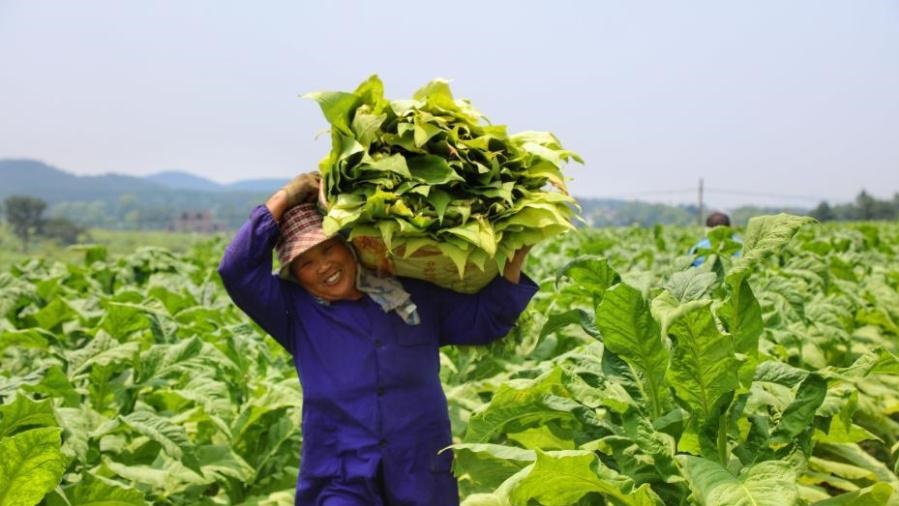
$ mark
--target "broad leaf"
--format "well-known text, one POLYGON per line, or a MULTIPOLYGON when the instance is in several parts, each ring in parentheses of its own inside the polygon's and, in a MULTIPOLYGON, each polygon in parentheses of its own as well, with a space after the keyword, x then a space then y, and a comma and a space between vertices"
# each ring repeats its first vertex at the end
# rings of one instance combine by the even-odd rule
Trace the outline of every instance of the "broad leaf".
POLYGON ((765 216, 758 216, 750 219, 744 237, 741 256, 736 260, 727 275, 728 280, 733 286, 737 286, 748 273, 751 268, 764 258, 774 253, 787 244, 802 226, 814 221, 812 218, 783 214, 765 216))
POLYGON ((766 461, 744 469, 736 476, 716 462, 699 457, 681 455, 680 460, 684 469, 685 475, 696 500, 701 506, 787 506, 797 504, 798 494, 796 483, 796 472, 790 463, 779 461, 766 461))
POLYGON ((124 416, 120 416, 121 420, 139 433, 159 443, 165 452, 174 459, 181 461, 189 468, 197 472, 201 472, 194 452, 194 448, 189 439, 183 427, 173 423, 167 418, 145 411, 136 411, 124 416))
MULTIPOLYGON (((110 480, 99 478, 87 473, 82 481, 64 490, 67 503, 72 506, 148 506, 143 493, 136 489, 123 486, 110 480)), ((64 506, 64 502, 58 499, 49 502, 49 506, 64 506)))
POLYGON ((57 486, 65 469, 65 460, 60 450, 60 428, 38 428, 0 439, 0 506, 32 506, 40 501, 46 494, 57 486))
POLYGON ((663 327, 672 341, 671 361, 666 376, 677 396, 691 408, 698 419, 704 420, 710 417, 718 400, 724 393, 729 392, 737 385, 737 366, 731 338, 719 331, 708 301, 693 301, 677 307, 661 304, 664 299, 660 296, 653 304, 663 319, 663 327))
POLYGON ((651 315, 649 308, 640 292, 626 284, 621 283, 606 291, 604 298, 597 308, 597 326, 601 332, 603 342, 608 349, 626 361, 638 375, 643 393, 650 404, 650 409, 654 416, 659 416, 665 407, 668 397, 667 386, 664 379, 668 363, 668 353, 662 342, 658 325, 651 315))
POLYGON ((600 493, 611 504, 625 506, 646 506, 663 504, 647 485, 636 487, 631 480, 604 466, 592 452, 574 450, 549 453, 536 450, 537 459, 532 469, 522 481, 512 490, 511 499, 514 504, 527 504, 530 500, 535 499, 545 506, 566 506, 574 503, 590 492, 600 493))
POLYGON ((53 408, 49 400, 34 401, 18 393, 12 403, 0 406, 0 414, 2 418, 0 422, 0 437, 9 436, 26 428, 41 427, 54 427, 58 425, 56 421, 53 408))

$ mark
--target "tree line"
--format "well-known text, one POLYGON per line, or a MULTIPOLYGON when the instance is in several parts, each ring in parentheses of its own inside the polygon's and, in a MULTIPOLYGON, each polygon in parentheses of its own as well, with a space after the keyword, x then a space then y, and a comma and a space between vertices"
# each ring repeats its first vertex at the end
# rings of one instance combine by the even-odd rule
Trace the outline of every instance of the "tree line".
POLYGON ((881 200, 874 197, 862 190, 853 202, 831 206, 827 201, 823 201, 816 207, 810 211, 809 215, 821 221, 860 221, 883 220, 894 220, 899 219, 899 192, 895 193, 891 199, 881 200))

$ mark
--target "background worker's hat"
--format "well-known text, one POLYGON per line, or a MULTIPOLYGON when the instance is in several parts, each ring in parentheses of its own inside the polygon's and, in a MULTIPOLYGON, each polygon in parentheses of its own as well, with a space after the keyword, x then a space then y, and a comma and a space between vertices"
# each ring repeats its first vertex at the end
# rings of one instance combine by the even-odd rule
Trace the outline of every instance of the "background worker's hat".
POLYGON ((275 246, 280 264, 279 276, 283 278, 296 281, 290 269, 291 262, 304 252, 329 238, 324 232, 322 228, 323 217, 318 210, 316 205, 312 203, 301 203, 286 211, 279 222, 280 236, 275 246))

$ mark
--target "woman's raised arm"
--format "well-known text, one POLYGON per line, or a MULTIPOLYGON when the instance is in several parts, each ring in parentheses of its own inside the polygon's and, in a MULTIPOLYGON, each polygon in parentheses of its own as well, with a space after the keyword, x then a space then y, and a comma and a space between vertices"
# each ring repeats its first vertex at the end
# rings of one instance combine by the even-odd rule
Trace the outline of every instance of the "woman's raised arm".
POLYGON ((267 202, 265 206, 260 205, 253 210, 249 219, 239 230, 227 248, 218 269, 224 285, 233 302, 289 351, 293 353, 293 346, 289 334, 289 311, 285 292, 284 281, 272 274, 273 250, 279 236, 278 220, 287 208, 287 200, 284 190, 279 190, 267 202))

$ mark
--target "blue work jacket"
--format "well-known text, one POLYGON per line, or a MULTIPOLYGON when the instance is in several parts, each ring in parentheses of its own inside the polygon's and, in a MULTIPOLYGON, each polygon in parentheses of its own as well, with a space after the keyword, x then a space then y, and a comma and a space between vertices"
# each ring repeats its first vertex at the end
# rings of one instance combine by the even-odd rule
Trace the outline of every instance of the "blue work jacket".
POLYGON ((338 301, 325 305, 318 302, 300 286, 272 274, 272 252, 279 234, 278 226, 265 205, 255 208, 227 249, 218 271, 232 300, 291 354, 303 389, 301 478, 337 477, 343 480, 374 477, 380 464, 389 487, 410 489, 403 494, 423 498, 422 504, 449 504, 459 501, 457 497, 434 497, 432 473, 450 473, 453 452, 437 452, 452 443, 447 401, 439 379, 439 346, 452 344, 473 345, 489 343, 507 334, 538 288, 531 279, 522 275, 519 285, 498 277, 477 294, 461 294, 420 280, 398 278, 418 308, 421 324, 408 325, 394 312, 385 313, 368 295, 357 301, 338 301))

